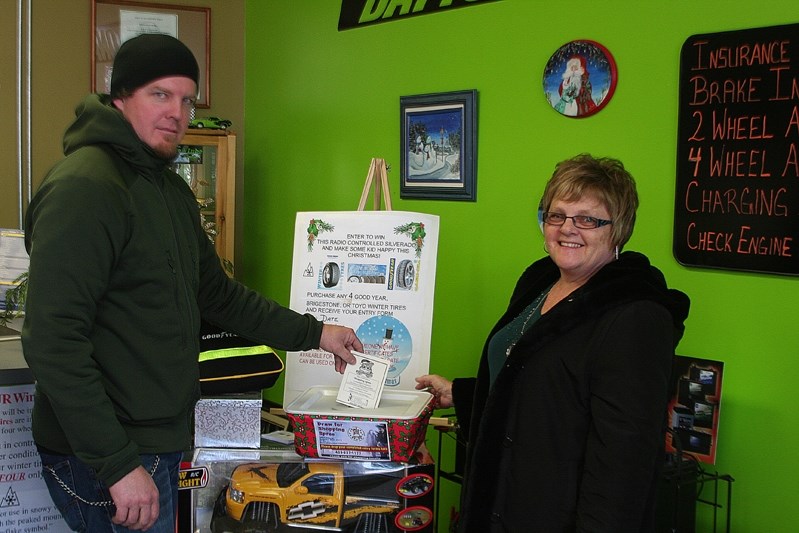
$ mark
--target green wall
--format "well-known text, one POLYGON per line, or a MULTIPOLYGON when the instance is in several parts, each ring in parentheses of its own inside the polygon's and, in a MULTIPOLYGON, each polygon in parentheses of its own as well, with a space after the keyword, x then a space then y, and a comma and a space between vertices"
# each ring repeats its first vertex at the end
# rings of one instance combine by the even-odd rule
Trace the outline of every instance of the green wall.
MULTIPOLYGON (((691 268, 680 266, 671 254, 680 48, 689 35, 797 22, 795 0, 752 2, 747 0, 648 2, 624 0, 587 4, 571 16, 563 4, 508 0, 338 32, 338 0, 249 0, 246 5, 246 123, 243 255, 238 275, 248 284, 287 304, 289 297, 294 213, 303 210, 355 210, 372 156, 399 168, 399 96, 469 89, 479 90, 477 202, 400 200, 397 172, 389 172, 394 209, 438 214, 441 222, 431 363, 431 371, 449 376, 473 375, 485 335, 504 308, 515 280, 526 265, 543 255, 542 239, 535 224, 535 206, 555 163, 580 151, 621 158, 637 179, 641 201, 636 230, 627 248, 644 252, 665 272, 670 284, 690 294, 693 306, 679 354, 725 361, 717 469, 733 476, 733 530, 739 533, 799 531, 795 504, 799 474, 796 385, 799 381, 799 328, 796 324, 796 278, 691 268), (548 106, 541 89, 542 70, 556 48, 572 39, 594 39, 609 48, 618 64, 619 82, 614 98, 600 114, 581 120, 563 118, 548 106)), ((280 390, 269 392, 279 400, 280 390)))

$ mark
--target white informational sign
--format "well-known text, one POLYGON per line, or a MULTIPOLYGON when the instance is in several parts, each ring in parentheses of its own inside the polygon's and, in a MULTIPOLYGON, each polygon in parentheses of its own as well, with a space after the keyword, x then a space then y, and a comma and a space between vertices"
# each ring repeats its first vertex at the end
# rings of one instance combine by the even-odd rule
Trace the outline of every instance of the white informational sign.
POLYGON ((315 433, 317 437, 317 452, 320 458, 344 460, 348 459, 361 460, 390 461, 390 452, 388 430, 388 422, 382 421, 319 420, 313 420, 315 433))
POLYGON ((41 462, 30 431, 34 391, 34 384, 0 386, 0 531, 8 533, 38 532, 57 533, 71 531, 53 503, 41 474, 41 462))
MULTIPOLYGON (((352 212, 300 212, 296 216, 290 308, 301 313, 310 313, 326 323, 352 327, 363 344, 365 354, 388 358, 390 362, 385 387, 414 391, 415 377, 428 373, 439 228, 438 216, 398 211, 356 211, 352 212)), ((334 371, 334 357, 321 349, 287 353, 284 406, 308 389, 314 386, 340 387, 342 376, 334 371)))
POLYGON ((166 34, 176 38, 178 37, 178 16, 174 14, 134 11, 121 9, 119 12, 120 22, 120 44, 128 40, 141 34, 158 33, 166 34))

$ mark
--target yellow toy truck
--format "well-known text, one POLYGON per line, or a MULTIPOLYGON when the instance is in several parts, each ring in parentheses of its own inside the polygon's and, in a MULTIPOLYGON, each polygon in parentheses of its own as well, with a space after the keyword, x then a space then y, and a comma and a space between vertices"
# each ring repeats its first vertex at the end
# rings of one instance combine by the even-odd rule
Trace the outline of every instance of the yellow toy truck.
POLYGON ((433 477, 423 473, 409 474, 408 469, 413 467, 396 463, 370 463, 370 468, 361 463, 308 461, 281 463, 250 463, 238 465, 232 472, 229 485, 222 490, 215 506, 211 527, 213 533, 244 533, 309 530, 342 531, 357 533, 423 531, 432 531, 432 510, 422 505, 408 505, 414 500, 429 493, 433 483, 433 477))

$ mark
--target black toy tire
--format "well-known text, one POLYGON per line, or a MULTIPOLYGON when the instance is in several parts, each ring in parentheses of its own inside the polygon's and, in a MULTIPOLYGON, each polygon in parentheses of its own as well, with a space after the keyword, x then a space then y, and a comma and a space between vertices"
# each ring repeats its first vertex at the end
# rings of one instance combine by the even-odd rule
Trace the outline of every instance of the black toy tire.
POLYGON ((241 529, 241 525, 227 514, 225 496, 229 487, 226 485, 221 491, 214 505, 210 526, 211 533, 240 533, 241 529))

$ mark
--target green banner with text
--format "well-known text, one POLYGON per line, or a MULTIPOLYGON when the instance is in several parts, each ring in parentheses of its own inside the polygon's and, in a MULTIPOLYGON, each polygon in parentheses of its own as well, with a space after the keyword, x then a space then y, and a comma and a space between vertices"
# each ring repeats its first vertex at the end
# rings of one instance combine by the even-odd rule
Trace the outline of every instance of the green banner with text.
POLYGON ((407 18, 413 16, 429 14, 462 7, 468 7, 500 0, 342 0, 338 27, 339 31, 374 24, 407 18))

